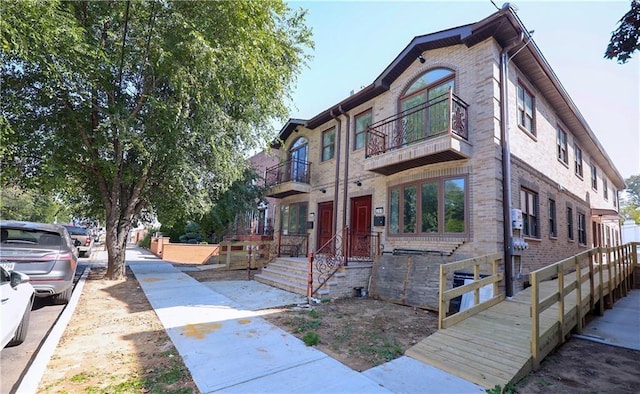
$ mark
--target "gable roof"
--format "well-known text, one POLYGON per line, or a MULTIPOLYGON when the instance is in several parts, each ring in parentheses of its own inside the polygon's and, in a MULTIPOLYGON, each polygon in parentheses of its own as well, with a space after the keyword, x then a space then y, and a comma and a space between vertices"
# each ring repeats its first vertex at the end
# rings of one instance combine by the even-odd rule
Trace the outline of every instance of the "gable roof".
MULTIPOLYGON (((492 37, 503 48, 512 43, 521 41, 524 34, 528 35, 527 30, 513 9, 504 5, 502 9, 475 23, 461 26, 425 35, 414 37, 410 42, 371 84, 299 125, 313 129, 389 90, 392 83, 417 60, 420 55, 425 51, 462 44, 471 47, 492 37)), ((626 187, 624 180, 618 171, 573 101, 568 94, 533 40, 524 47, 517 45, 511 49, 512 60, 529 80, 549 102, 559 118, 572 132, 577 139, 583 151, 589 154, 606 174, 614 186, 621 190, 626 187)), ((285 141, 291 132, 286 126, 281 130, 280 139, 285 141)), ((302 121, 293 118, 291 121, 302 121)))

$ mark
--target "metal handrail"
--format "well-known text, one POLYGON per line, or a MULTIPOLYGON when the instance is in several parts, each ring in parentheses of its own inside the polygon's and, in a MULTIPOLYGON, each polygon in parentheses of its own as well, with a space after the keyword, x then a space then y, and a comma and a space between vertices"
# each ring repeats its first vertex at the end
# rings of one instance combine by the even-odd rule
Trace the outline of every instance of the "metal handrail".
POLYGON ((468 141, 467 110, 468 104, 458 97, 449 89, 448 93, 432 99, 428 101, 381 120, 369 126, 366 132, 366 157, 378 155, 421 141, 433 138, 445 134, 454 134, 468 141))
POLYGON ((265 186, 270 187, 287 182, 297 182, 310 184, 310 169, 311 163, 303 160, 290 159, 265 170, 265 186))

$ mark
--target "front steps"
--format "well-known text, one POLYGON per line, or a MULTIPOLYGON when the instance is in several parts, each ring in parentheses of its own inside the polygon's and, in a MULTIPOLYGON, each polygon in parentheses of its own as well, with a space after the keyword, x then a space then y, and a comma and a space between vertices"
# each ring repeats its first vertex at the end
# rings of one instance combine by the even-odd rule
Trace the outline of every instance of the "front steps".
MULTIPOLYGON (((259 282, 298 294, 307 296, 308 276, 308 271, 309 263, 307 258, 301 257, 297 258, 293 257, 279 257, 262 269, 261 273, 255 275, 254 279, 259 282)), ((345 273, 338 271, 325 286, 313 295, 317 298, 331 298, 331 289, 337 286, 339 281, 345 277, 345 273)), ((314 290, 318 285, 318 273, 314 271, 313 278, 313 284, 314 290)))

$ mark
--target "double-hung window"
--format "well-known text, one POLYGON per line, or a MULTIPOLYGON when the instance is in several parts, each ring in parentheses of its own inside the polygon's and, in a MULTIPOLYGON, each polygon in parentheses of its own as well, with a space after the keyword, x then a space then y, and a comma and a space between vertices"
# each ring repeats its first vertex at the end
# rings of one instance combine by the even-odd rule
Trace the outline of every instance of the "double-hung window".
POLYGON ((604 199, 607 200, 608 200, 608 184, 607 180, 603 175, 603 191, 604 199))
POLYGON ((567 133, 558 127, 557 134, 557 159, 563 163, 568 165, 568 152, 567 133))
POLYGON ((555 200, 551 199, 549 199, 548 203, 548 207, 549 213, 548 211, 549 221, 549 236, 554 238, 557 237, 557 225, 556 208, 556 204, 555 200))
POLYGON ((597 168, 595 164, 591 164, 591 184, 593 189, 596 190, 598 189, 597 180, 597 168))
POLYGON ((579 244, 584 245, 588 244, 587 243, 586 226, 586 217, 584 213, 578 212, 577 217, 578 222, 577 224, 578 236, 578 240, 579 244))
POLYGON ((326 161, 332 159, 335 154, 335 128, 327 130, 322 133, 322 161, 326 161))
POLYGON ((531 190, 522 188, 520 192, 520 201, 523 219, 523 235, 530 237, 539 237, 538 226, 538 194, 531 190))
POLYGON ((395 235, 462 234, 467 232, 467 210, 466 203, 467 195, 466 178, 440 178, 407 184, 389 189, 389 233, 395 235))
POLYGON ((372 110, 367 111, 355 116, 355 136, 354 145, 353 149, 356 150, 364 147, 366 142, 366 134, 367 128, 371 125, 372 121, 372 110))
POLYGON ((582 151, 578 146, 576 143, 574 146, 575 155, 574 159, 575 167, 575 175, 581 178, 583 178, 583 164, 582 151))
POLYGON ((574 240, 573 221, 573 211, 572 207, 567 207, 567 236, 569 240, 574 240))
POLYGON ((534 99, 530 92, 525 88, 523 86, 519 85, 517 89, 517 104, 518 108, 517 113, 517 119, 518 125, 524 129, 531 134, 535 135, 534 124, 534 99))

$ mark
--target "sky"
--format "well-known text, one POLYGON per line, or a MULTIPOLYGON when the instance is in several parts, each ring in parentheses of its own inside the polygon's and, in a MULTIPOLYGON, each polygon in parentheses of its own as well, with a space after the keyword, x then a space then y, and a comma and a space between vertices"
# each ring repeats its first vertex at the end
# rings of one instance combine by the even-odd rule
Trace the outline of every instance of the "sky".
MULTIPOLYGON (((532 38, 624 179, 640 173, 640 52, 636 52, 631 60, 624 65, 604 58, 604 52, 620 18, 630 9, 630 1, 579 1, 560 2, 523 0, 510 3, 518 7, 517 14, 528 30, 535 30, 532 38)), ((309 119, 349 96, 350 91, 371 84, 415 36, 427 34, 479 21, 498 10, 490 0, 436 2, 432 1, 337 1, 288 1, 289 7, 308 9, 307 24, 312 30, 315 49, 308 51, 313 57, 299 76, 293 91, 292 118, 309 119)), ((505 2, 493 0, 499 8, 505 2)))

